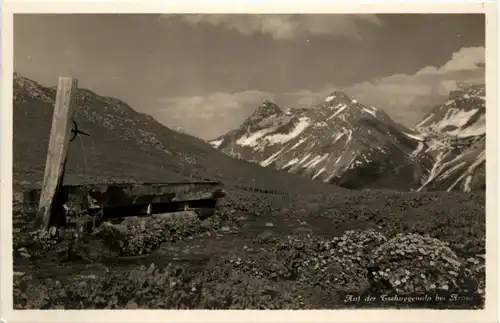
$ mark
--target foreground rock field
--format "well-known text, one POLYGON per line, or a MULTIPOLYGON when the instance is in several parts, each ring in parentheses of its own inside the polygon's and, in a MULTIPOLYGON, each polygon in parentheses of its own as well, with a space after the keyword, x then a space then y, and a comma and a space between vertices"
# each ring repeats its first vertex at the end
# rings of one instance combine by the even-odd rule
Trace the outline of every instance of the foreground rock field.
POLYGON ((195 217, 183 216, 128 219, 120 224, 107 223, 75 245, 60 231, 27 233, 31 219, 18 205, 14 204, 14 308, 45 309, 102 309, 133 308, 166 309, 292 309, 349 308, 357 305, 344 302, 346 295, 374 293, 408 295, 412 293, 475 292, 478 296, 474 303, 456 307, 481 308, 484 302, 485 212, 485 193, 439 193, 353 192, 349 194, 325 195, 276 196, 230 190, 215 215, 202 221, 195 217))

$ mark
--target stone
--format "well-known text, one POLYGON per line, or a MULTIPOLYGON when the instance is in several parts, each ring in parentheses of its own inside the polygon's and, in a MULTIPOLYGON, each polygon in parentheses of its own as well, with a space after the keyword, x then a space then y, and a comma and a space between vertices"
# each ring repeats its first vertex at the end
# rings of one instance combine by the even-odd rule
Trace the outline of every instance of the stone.
POLYGON ((27 252, 25 252, 21 251, 20 254, 22 257, 27 258, 31 258, 31 255, 27 252))
POLYGON ((293 230, 293 231, 299 234, 309 234, 313 232, 314 231, 310 228, 305 227, 301 227, 299 228, 293 230))
POLYGON ((274 233, 272 231, 267 230, 263 232, 258 236, 258 237, 263 240, 268 239, 274 236, 274 233))

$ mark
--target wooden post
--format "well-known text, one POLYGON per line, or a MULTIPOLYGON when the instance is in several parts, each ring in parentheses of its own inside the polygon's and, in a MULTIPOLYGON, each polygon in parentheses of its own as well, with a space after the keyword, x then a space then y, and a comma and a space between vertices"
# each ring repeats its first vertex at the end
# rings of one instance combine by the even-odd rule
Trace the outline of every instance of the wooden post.
POLYGON ((46 162, 44 178, 37 215, 37 223, 41 229, 48 229, 51 218, 53 203, 63 178, 67 151, 71 133, 72 123, 73 96, 78 84, 78 80, 68 77, 59 77, 58 82, 56 98, 54 108, 52 124, 46 162))

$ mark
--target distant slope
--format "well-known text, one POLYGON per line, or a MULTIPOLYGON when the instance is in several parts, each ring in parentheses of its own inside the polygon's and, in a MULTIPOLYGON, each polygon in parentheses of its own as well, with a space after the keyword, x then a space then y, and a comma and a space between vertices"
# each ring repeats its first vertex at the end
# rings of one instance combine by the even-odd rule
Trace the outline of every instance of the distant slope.
POLYGON ((325 99, 323 103, 315 105, 308 109, 282 111, 276 104, 266 101, 238 128, 209 142, 215 147, 231 156, 289 172, 303 175, 327 183, 334 183, 344 187, 357 189, 369 187, 407 189, 417 187, 432 165, 432 159, 421 152, 423 148, 422 139, 411 130, 395 122, 382 110, 363 105, 342 92, 335 91, 325 99))
MULTIPOLYGON (((217 151, 205 142, 192 136, 169 129, 150 116, 139 113, 120 100, 98 95, 88 90, 78 89, 76 99, 77 105, 74 118, 81 130, 89 132, 92 136, 79 138, 70 144, 66 179, 68 183, 132 181, 146 181, 163 182, 202 179, 220 180, 229 185, 233 184, 252 186, 273 190, 283 190, 301 192, 310 192, 341 189, 332 185, 326 185, 243 161, 238 161, 217 151)), ((43 177, 56 88, 43 86, 18 74, 14 74, 14 94, 13 173, 15 186, 40 185, 43 177)))
POLYGON ((485 189, 485 171, 486 153, 485 149, 486 129, 485 85, 473 85, 451 92, 448 101, 444 104, 436 107, 413 129, 420 133, 425 139, 427 148, 425 152, 433 156, 435 160, 428 177, 418 190, 460 190, 466 192, 477 189, 485 189))

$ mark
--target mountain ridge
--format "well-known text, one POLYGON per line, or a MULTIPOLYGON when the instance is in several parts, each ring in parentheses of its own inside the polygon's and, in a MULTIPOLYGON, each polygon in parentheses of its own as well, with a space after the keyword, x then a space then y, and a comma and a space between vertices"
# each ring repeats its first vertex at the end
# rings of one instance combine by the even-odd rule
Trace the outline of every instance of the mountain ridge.
POLYGON ((486 137, 486 96, 484 84, 464 85, 456 90, 450 92, 448 101, 441 105, 437 106, 414 127, 426 141, 427 145, 426 152, 434 157, 435 163, 426 181, 418 190, 429 188, 433 189, 450 190, 458 189, 467 192, 473 189, 480 189, 485 187, 486 137))
MULTIPOLYGON (((65 179, 66 183, 77 184, 92 182, 158 182, 187 181, 204 179, 221 181, 226 184, 285 191, 299 191, 304 187, 311 192, 342 190, 341 188, 326 185, 274 170, 261 167, 243 160, 237 161, 213 148, 203 140, 185 133, 181 133, 164 126, 151 116, 136 111, 123 101, 115 98, 99 95, 89 90, 78 88, 75 94, 76 107, 74 111, 74 120, 78 123, 79 129, 90 133, 90 137, 81 137, 70 144, 68 151, 68 161, 65 179)), ((46 87, 15 72, 14 76, 13 115, 13 178, 15 187, 40 186, 42 183, 56 91, 55 87, 46 87)))
MULTIPOLYGON (((442 164, 442 157, 457 154, 457 138, 465 138, 460 145, 469 147, 472 141, 481 146, 481 136, 485 135, 484 85, 474 85, 451 91, 448 102, 434 108, 417 126, 410 128, 395 122, 381 109, 364 105, 349 97, 347 93, 336 90, 326 97, 324 101, 305 109, 289 109, 284 111, 273 102, 264 101, 255 112, 273 108, 263 118, 257 119, 253 115, 244 121, 241 126, 209 142, 214 147, 233 157, 290 172, 302 174, 311 178, 353 189, 374 188, 395 188, 405 190, 441 189, 454 190, 458 183, 449 182, 453 176, 442 176, 448 166, 442 164), (446 134, 437 137, 434 133, 442 133, 444 128, 446 134), (440 153, 438 147, 449 151, 440 153)), ((476 163, 482 165, 483 153, 475 147, 459 158, 462 166, 477 168, 476 163)), ((462 183, 461 189, 468 190, 462 183)))
MULTIPOLYGON (((358 188, 365 185, 353 179, 353 165, 370 163, 369 158, 374 157, 382 161, 379 150, 388 155, 381 164, 371 171, 387 171, 397 159, 402 160, 419 146, 419 141, 415 140, 412 130, 394 122, 384 111, 370 106, 364 106, 341 91, 334 91, 322 102, 307 109, 288 110, 282 114, 276 113, 266 118, 269 126, 263 127, 255 125, 248 127, 250 119, 245 120, 246 127, 241 127, 211 141, 212 145, 230 155, 258 163, 263 166, 269 166, 295 173, 303 173, 327 183, 335 183, 350 188, 358 188), (282 145, 281 149, 276 148, 278 144, 282 145), (384 143, 378 146, 373 143, 384 143)), ((383 188, 388 188, 393 185, 388 183, 383 188)), ((373 177, 372 182, 379 180, 373 177)))

